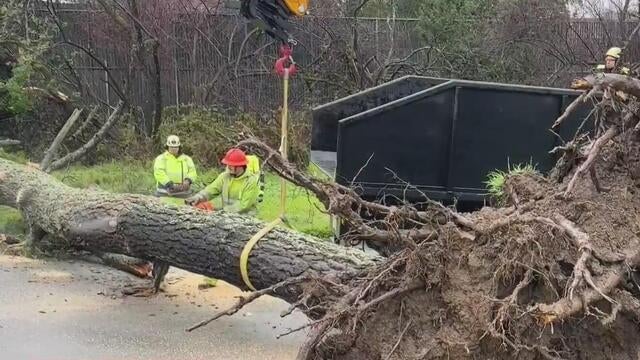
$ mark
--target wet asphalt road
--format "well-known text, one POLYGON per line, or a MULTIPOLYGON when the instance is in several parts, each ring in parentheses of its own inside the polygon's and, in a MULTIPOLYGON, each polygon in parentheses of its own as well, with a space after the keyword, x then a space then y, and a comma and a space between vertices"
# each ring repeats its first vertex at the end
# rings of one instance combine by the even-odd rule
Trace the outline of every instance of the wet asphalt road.
POLYGON ((231 317, 224 317, 194 332, 187 333, 184 329, 233 304, 236 296, 242 292, 222 281, 213 289, 197 290, 202 277, 172 267, 166 279, 166 292, 148 299, 122 295, 121 290, 126 286, 147 283, 128 274, 99 265, 78 261, 33 260, 25 258, 0 255, 0 359, 24 360, 93 360, 246 359, 294 359, 298 348, 304 339, 305 331, 299 332, 277 339, 277 335, 304 324, 307 319, 298 312, 281 319, 279 315, 288 305, 276 298, 264 297, 246 307, 231 317))

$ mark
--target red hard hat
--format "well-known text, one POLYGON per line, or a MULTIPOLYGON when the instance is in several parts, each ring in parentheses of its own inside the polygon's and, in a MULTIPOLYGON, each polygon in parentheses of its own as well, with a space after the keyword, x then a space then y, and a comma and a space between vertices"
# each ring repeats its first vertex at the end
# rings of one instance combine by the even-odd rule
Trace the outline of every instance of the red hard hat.
POLYGON ((222 160, 222 163, 229 166, 247 166, 247 159, 245 153, 241 150, 236 148, 232 148, 227 152, 225 156, 222 160))

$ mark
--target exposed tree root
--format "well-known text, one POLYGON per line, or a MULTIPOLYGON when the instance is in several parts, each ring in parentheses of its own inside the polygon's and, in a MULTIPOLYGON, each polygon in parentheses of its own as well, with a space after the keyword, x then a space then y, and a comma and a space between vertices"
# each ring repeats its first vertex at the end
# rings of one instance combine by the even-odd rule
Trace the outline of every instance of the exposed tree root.
POLYGON ((595 302, 604 298, 604 294, 609 293, 620 284, 629 268, 634 268, 640 265, 640 249, 632 252, 630 248, 627 252, 632 254, 625 259, 623 264, 617 265, 614 269, 603 275, 598 283, 594 283, 591 289, 584 290, 579 296, 572 299, 566 297, 552 304, 538 304, 530 310, 545 323, 557 322, 565 319, 587 309, 587 307, 595 302))
POLYGON ((592 248, 587 234, 580 230, 570 221, 561 215, 556 214, 555 217, 558 223, 575 242, 581 254, 574 268, 573 274, 574 278, 568 290, 569 299, 573 299, 573 295, 576 288, 581 285, 584 280, 592 278, 587 267, 587 262, 591 259, 593 250, 592 248))
POLYGON ((603 146, 607 144, 611 139, 619 133, 619 130, 617 126, 612 126, 599 138, 594 142, 586 160, 578 169, 574 174, 568 185, 566 191, 565 189, 564 198, 568 197, 573 190, 577 180, 584 172, 589 170, 594 163, 603 146))
POLYGON ((596 170, 593 166, 589 169, 590 177, 596 189, 599 193, 606 192, 610 191, 610 188, 602 186, 597 176, 596 170))

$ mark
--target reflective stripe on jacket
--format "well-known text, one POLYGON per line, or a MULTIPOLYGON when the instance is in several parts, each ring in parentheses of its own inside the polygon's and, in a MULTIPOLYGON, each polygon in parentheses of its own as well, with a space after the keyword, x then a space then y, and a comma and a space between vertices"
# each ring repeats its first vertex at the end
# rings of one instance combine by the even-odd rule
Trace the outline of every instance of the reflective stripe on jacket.
POLYGON ((188 178, 192 183, 197 179, 197 174, 193 160, 189 156, 182 154, 178 155, 177 157, 167 151, 157 157, 154 162, 154 175, 158 191, 165 192, 169 184, 181 184, 188 178))

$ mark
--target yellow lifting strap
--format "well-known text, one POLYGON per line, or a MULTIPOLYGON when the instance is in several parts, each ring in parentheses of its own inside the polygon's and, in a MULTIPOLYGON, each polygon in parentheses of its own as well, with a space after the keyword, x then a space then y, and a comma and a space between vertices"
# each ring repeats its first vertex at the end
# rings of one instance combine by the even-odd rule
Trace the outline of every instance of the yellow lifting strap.
MULTIPOLYGON (((287 223, 285 216, 286 196, 287 196, 286 183, 285 179, 281 178, 280 186, 281 190, 280 195, 280 213, 278 218, 268 224, 254 235, 245 245, 240 256, 240 269, 242 278, 246 286, 253 291, 257 291, 249 279, 248 270, 248 259, 253 248, 262 238, 276 227, 280 223, 287 223)), ((288 70, 285 71, 283 78, 283 99, 281 133, 281 142, 279 150, 283 158, 286 160, 287 156, 288 139, 287 135, 288 131, 288 98, 289 76, 288 70)))

